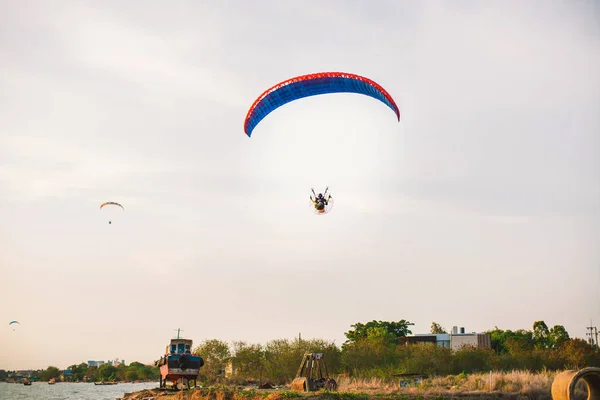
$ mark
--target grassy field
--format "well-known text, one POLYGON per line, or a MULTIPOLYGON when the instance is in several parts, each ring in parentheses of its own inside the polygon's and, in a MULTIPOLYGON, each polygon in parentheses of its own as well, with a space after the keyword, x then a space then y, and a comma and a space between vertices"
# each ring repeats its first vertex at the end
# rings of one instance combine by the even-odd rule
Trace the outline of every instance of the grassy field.
MULTIPOLYGON (((551 400, 551 387, 555 372, 533 373, 526 371, 491 373, 491 387, 489 373, 425 378, 419 382, 406 381, 401 384, 400 380, 358 379, 341 376, 336 377, 338 384, 338 391, 331 393, 326 392, 304 393, 291 392, 287 386, 272 390, 259 390, 251 386, 232 388, 223 387, 205 388, 181 392, 143 391, 126 395, 123 399, 132 400, 153 399, 202 400, 277 400, 310 398, 312 400, 344 400, 395 399, 399 400, 422 399, 445 399, 452 398, 488 400, 493 399, 516 399, 551 400)), ((578 398, 585 399, 587 395, 583 386, 578 389, 578 398)))
POLYGON ((526 371, 513 371, 511 372, 497 372, 477 374, 465 374, 426 378, 417 383, 408 381, 402 386, 399 379, 395 381, 385 381, 377 378, 369 379, 354 379, 346 377, 338 377, 339 391, 346 392, 385 393, 412 393, 435 392, 447 393, 460 392, 488 392, 519 393, 549 392, 555 373, 551 372, 533 373, 526 371))

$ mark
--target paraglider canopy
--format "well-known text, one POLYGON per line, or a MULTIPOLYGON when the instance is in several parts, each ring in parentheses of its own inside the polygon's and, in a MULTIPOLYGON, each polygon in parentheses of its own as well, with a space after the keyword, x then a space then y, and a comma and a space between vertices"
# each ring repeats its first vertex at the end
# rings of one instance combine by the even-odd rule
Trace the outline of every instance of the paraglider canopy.
POLYGON ((100 205, 100 209, 108 205, 114 205, 119 207, 124 210, 124 208, 121 204, 114 202, 105 202, 100 205))
POLYGON ((393 110, 399 121, 400 117, 400 112, 394 100, 383 87, 368 78, 353 74, 341 72, 324 72, 298 76, 279 83, 263 92, 254 102, 248 112, 244 124, 244 131, 250 137, 255 127, 271 112, 285 104, 298 99, 311 96, 332 93, 352 93, 361 94, 372 97, 380 101, 393 110))
MULTIPOLYGON (((20 326, 20 323, 18 321, 15 320, 11 321, 8 325, 10 326, 14 324, 19 324, 20 326)), ((13 330, 14 332, 14 327, 13 330)))
MULTIPOLYGON (((107 202, 103 203, 100 205, 100 209, 101 209, 106 206, 113 206, 120 207, 124 212, 124 207, 120 204, 116 202, 114 202, 110 201, 112 202, 107 202)), ((111 222, 113 221, 109 220, 109 224, 113 223, 111 222)))

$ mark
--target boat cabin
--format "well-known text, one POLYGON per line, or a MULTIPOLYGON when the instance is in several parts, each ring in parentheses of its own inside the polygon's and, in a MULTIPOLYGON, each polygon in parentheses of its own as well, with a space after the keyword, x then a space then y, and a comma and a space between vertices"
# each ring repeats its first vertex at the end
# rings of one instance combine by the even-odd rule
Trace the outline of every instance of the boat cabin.
POLYGON ((170 345, 166 347, 165 354, 166 355, 187 354, 191 354, 191 349, 193 342, 191 339, 183 339, 180 338, 176 339, 171 339, 170 345))

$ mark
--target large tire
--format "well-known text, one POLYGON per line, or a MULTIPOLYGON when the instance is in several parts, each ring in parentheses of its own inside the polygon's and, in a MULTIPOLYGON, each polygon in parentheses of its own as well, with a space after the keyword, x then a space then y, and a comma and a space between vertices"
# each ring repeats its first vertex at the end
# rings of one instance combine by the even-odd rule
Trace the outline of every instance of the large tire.
POLYGON ((300 377, 294 379, 291 384, 291 390, 294 391, 303 392, 307 392, 309 388, 308 387, 308 383, 306 378, 304 377, 300 377))

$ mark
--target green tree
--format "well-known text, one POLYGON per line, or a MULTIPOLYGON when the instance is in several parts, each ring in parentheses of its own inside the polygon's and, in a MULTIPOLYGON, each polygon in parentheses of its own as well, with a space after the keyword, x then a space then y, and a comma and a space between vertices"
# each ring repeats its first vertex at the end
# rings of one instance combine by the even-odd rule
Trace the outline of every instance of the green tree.
POLYGON ((92 382, 97 381, 98 379, 98 367, 94 365, 95 366, 92 366, 88 367, 85 373, 85 380, 92 382))
POLYGON ((88 368, 88 365, 86 363, 82 363, 78 364, 70 365, 68 369, 72 371, 72 381, 78 382, 83 380, 88 368))
POLYGON ((144 367, 145 365, 139 362, 135 361, 131 363, 130 362, 129 367, 140 368, 144 367))
POLYGON ((398 339, 394 333, 390 332, 384 327, 374 327, 367 330, 367 338, 365 339, 372 340, 381 340, 388 343, 394 344, 394 345, 398 343, 398 339))
POLYGON ((565 362, 565 367, 569 369, 580 369, 586 365, 586 358, 587 358, 594 353, 594 348, 588 343, 582 339, 577 338, 575 339, 569 339, 561 345, 561 351, 564 355, 566 363, 565 362))
POLYGON ((505 343, 507 338, 507 331, 500 329, 496 326, 493 330, 489 330, 484 333, 489 333, 491 342, 491 347, 498 353, 506 353, 505 343))
POLYGON ((406 373, 412 373, 432 375, 446 375, 452 373, 453 353, 451 349, 431 343, 419 343, 406 346, 398 346, 397 351, 401 353, 400 362, 400 370, 397 372, 406 373))
POLYGON ((233 344, 233 354, 231 359, 236 371, 235 373, 237 378, 242 379, 261 379, 264 368, 266 363, 264 350, 262 345, 258 344, 252 344, 242 341, 235 341, 233 344))
POLYGON ((509 354, 514 355, 522 355, 527 352, 533 350, 534 346, 533 332, 521 329, 516 331, 509 334, 507 340, 506 338, 505 346, 509 354))
POLYGON ((77 364, 76 364, 69 366, 67 369, 71 371, 72 374, 70 380, 74 382, 76 381, 76 372, 77 364))
POLYGON ((146 365, 139 370, 138 373, 141 379, 151 380, 156 379, 160 376, 160 371, 158 367, 150 366, 146 365))
POLYGON ((114 366, 107 363, 104 364, 98 367, 98 371, 97 376, 101 381, 110 381, 115 380, 116 376, 117 368, 114 366))
POLYGON ((131 368, 126 371, 125 376, 128 381, 134 381, 140 379, 138 372, 135 368, 131 368))
POLYGON ((292 341, 285 339, 278 339, 267 342, 264 348, 264 378, 275 384, 281 384, 288 383, 295 375, 300 365, 302 359, 305 353, 322 353, 327 364, 329 373, 335 373, 340 370, 341 364, 341 351, 334 343, 321 339, 296 339, 292 341))
POLYGON ((516 331, 506 330, 501 330, 497 326, 493 329, 485 332, 490 334, 492 348, 498 353, 503 354, 510 353, 512 349, 513 354, 516 352, 520 352, 533 349, 534 345, 533 332, 521 329, 516 331))
POLYGON ((536 321, 533 325, 533 332, 532 337, 534 342, 534 346, 537 348, 544 349, 550 347, 549 336, 550 332, 548 327, 544 321, 536 321))
POLYGON ((472 346, 463 346, 452 354, 452 373, 457 374, 464 372, 472 373, 477 372, 482 372, 490 369, 492 359, 495 354, 492 350, 486 349, 482 349, 472 346))
POLYGON ((366 323, 358 323, 351 325, 352 329, 345 333, 347 340, 345 344, 353 343, 359 340, 368 338, 370 334, 373 335, 375 330, 375 332, 380 331, 374 335, 381 335, 381 327, 389 333, 393 335, 396 342, 398 338, 411 334, 410 326, 415 324, 403 319, 395 322, 385 321, 378 321, 374 320, 366 323))
POLYGON ((231 354, 229 346, 226 342, 216 339, 210 339, 204 341, 195 349, 193 353, 200 356, 204 359, 205 364, 201 371, 209 381, 215 381, 223 376, 226 365, 231 358, 231 354))
POLYGON ((275 339, 266 343, 265 348, 265 366, 267 376, 271 382, 279 384, 285 383, 290 377, 295 375, 302 356, 302 350, 295 346, 287 339, 275 339))
POLYGON ((445 329, 442 326, 435 322, 432 322, 430 330, 431 335, 432 334, 445 334, 447 333, 445 329))
POLYGON ((377 377, 385 379, 398 366, 400 359, 398 352, 398 344, 392 342, 385 336, 381 336, 371 335, 370 337, 364 338, 344 345, 342 351, 342 365, 346 371, 357 377, 377 377))
POLYGON ((550 329, 549 334, 549 347, 556 348, 560 348, 562 345, 564 343, 570 339, 569 335, 564 326, 560 325, 555 325, 550 329))
POLYGON ((60 377, 61 372, 58 368, 53 366, 49 366, 48 368, 41 373, 40 379, 46 381, 47 381, 53 378, 56 379, 60 377))

